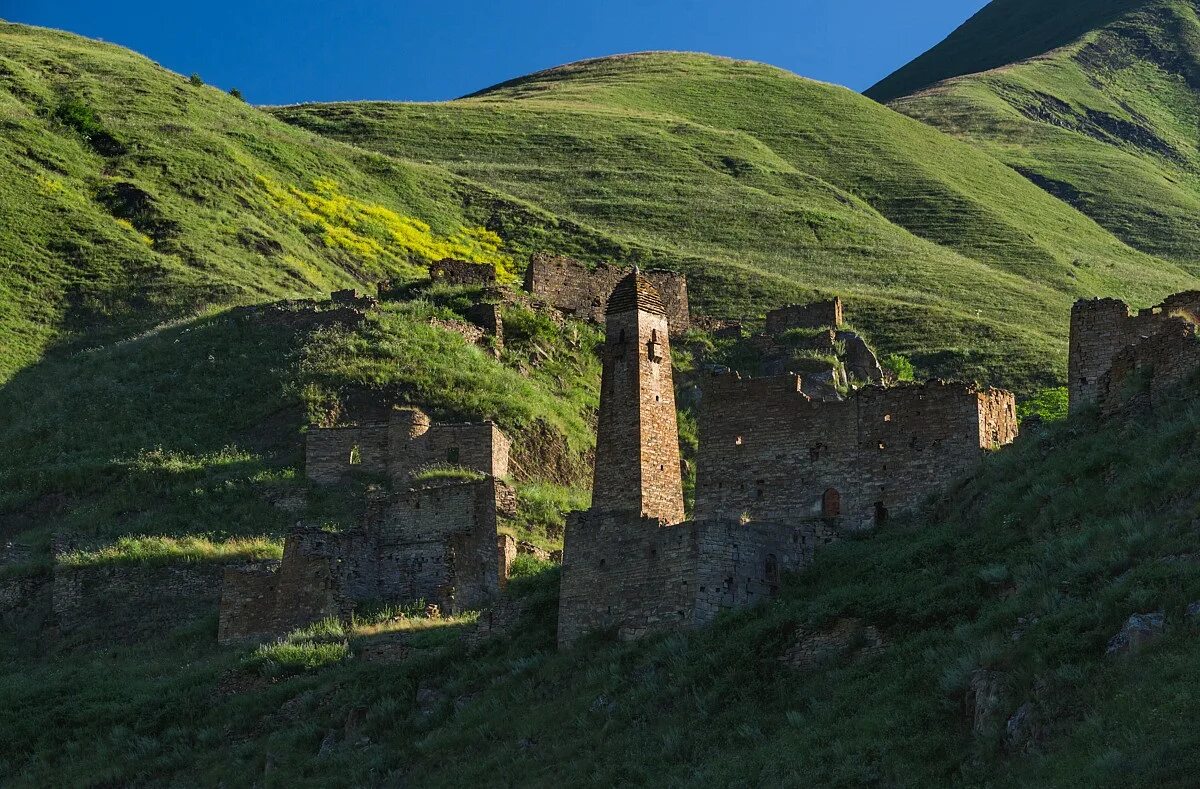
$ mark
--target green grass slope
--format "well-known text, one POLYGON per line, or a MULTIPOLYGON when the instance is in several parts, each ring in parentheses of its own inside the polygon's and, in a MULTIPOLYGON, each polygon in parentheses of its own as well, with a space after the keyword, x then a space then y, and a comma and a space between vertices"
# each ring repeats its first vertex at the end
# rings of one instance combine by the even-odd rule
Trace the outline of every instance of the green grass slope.
POLYGON ((127 50, 62 33, 0 22, 0 245, 0 382, 55 347, 75 348, 120 337, 214 307, 317 294, 394 277, 413 278, 421 261, 445 254, 502 262, 545 246, 621 257, 623 250, 580 228, 561 228, 555 218, 427 165, 400 161, 307 134, 213 88, 193 83, 127 50), (502 249, 478 227, 485 224, 502 232, 502 249))
POLYGON ((1059 0, 1051 4, 1038 0, 997 0, 988 4, 941 43, 867 90, 866 95, 881 102, 887 102, 950 78, 984 71, 1037 56, 1066 45, 1132 9, 1150 4, 1151 0, 1059 0))
POLYGON ((1032 185, 997 160, 847 90, 799 78, 769 66, 680 53, 648 53, 582 62, 522 78, 457 101, 435 104, 354 103, 276 108, 275 116, 328 136, 393 155, 428 161, 633 243, 664 250, 688 269, 699 305, 712 313, 740 315, 775 305, 754 301, 732 279, 789 282, 846 296, 854 317, 887 350, 911 353, 926 371, 958 372, 1022 386, 1060 374, 1069 303, 1078 296, 1121 292, 1137 302, 1196 281, 1172 264, 1132 250, 1082 214, 1032 185))
POLYGON ((215 646, 208 625, 171 634, 150 645, 60 656, 50 663, 31 661, 6 641, 9 670, 0 680, 0 768, 8 785, 178 783, 465 786, 485 785, 809 786, 813 785, 1040 786, 1187 785, 1196 772, 1200 626, 1190 605, 1200 597, 1195 538, 1200 519, 1200 403, 1190 397, 1153 414, 1108 423, 1089 413, 1029 434, 918 513, 874 534, 823 549, 814 568, 787 583, 783 597, 766 608, 725 617, 711 629, 621 645, 596 638, 563 655, 554 650, 556 571, 525 563, 513 591, 529 608, 515 638, 470 651, 458 640, 469 622, 367 618, 347 634, 335 628, 317 628, 259 652, 215 646), (862 659, 833 655, 817 670, 794 670, 780 660, 801 627, 821 629, 847 616, 879 630, 884 648, 862 659), (1106 645, 1131 613, 1164 612, 1166 634, 1134 656, 1106 657, 1106 645), (981 669, 997 678, 994 710, 976 733, 965 698, 973 674, 981 669), (407 655, 385 665, 362 659, 379 641, 405 638, 407 655), (1010 738, 1005 723, 1022 707, 1028 723, 1010 738))
MULTIPOLYGON (((997 69, 948 80, 892 101, 891 106, 983 149, 1089 216, 1131 246, 1169 260, 1194 273, 1200 272, 1200 232, 1194 219, 1200 209, 1200 152, 1195 131, 1200 113, 1200 19, 1192 2, 1161 1, 1116 4, 1120 12, 1071 17, 1088 25, 1061 27, 1058 48, 1021 61, 1029 52, 1015 44, 997 69)), ((985 12, 996 16, 1018 6, 1022 16, 1037 12, 1048 25, 1058 19, 1040 3, 995 2, 985 12)), ((952 52, 934 49, 921 67, 934 72, 955 72, 952 52)), ((896 91, 877 89, 872 95, 887 99, 896 91)), ((992 33, 988 28, 976 26, 976 36, 992 33)))

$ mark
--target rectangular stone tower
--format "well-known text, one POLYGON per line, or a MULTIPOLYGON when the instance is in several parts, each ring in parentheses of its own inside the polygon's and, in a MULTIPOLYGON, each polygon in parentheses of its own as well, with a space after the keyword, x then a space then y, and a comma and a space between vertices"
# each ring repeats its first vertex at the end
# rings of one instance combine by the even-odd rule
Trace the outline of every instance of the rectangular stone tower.
POLYGON ((660 296, 649 280, 636 270, 617 284, 606 306, 606 330, 592 506, 595 511, 628 512, 674 525, 685 518, 667 312, 660 296))

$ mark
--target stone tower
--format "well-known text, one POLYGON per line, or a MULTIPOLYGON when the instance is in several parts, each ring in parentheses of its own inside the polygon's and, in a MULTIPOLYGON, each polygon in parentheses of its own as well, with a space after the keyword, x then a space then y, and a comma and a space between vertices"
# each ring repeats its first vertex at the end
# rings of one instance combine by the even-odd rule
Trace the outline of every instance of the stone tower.
POLYGON ((596 511, 627 511, 675 525, 685 519, 666 305, 650 282, 636 269, 618 283, 608 300, 592 508, 596 511))

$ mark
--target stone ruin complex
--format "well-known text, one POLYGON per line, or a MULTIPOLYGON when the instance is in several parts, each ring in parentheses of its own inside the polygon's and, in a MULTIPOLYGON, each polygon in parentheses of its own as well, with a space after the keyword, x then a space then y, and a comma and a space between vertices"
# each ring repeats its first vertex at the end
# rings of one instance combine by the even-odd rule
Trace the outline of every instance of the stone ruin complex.
POLYGON ((398 604, 430 603, 449 615, 482 607, 497 599, 516 551, 512 538, 497 533, 498 519, 516 514, 515 491, 498 478, 507 476, 510 442, 493 423, 448 425, 432 424, 428 416, 416 408, 396 408, 386 422, 335 428, 310 428, 306 450, 306 475, 316 483, 335 484, 355 470, 386 480, 388 490, 370 493, 362 524, 341 534, 300 527, 287 536, 282 562, 226 570, 221 598, 218 637, 221 642, 275 637, 328 617, 347 619, 356 604, 374 600, 398 604), (436 466, 450 466, 477 473, 478 478, 423 480, 422 472, 436 466))
POLYGON ((806 566, 819 546, 837 539, 843 532, 877 525, 968 470, 989 450, 1013 441, 1018 429, 1012 393, 939 382, 886 389, 868 386, 844 402, 815 400, 805 393, 799 376, 744 380, 733 374, 714 377, 702 399, 699 420, 701 442, 694 518, 685 521, 666 306, 649 279, 635 271, 619 282, 608 302, 592 509, 569 516, 565 537, 558 637, 562 647, 591 632, 614 631, 625 640, 661 630, 709 624, 721 610, 752 605, 777 594, 783 574, 806 566))
MULTIPOLYGON (((631 269, 603 263, 591 268, 579 261, 564 257, 540 253, 533 255, 525 272, 524 289, 536 298, 540 299, 567 316, 599 323, 604 323, 607 303, 616 285, 629 273, 631 269)), ((643 271, 643 277, 653 285, 666 312, 671 329, 677 336, 686 333, 691 326, 686 276, 666 270, 643 271)))
POLYGON ((1195 339, 1196 328, 1200 323, 1200 290, 1174 294, 1157 306, 1135 312, 1124 302, 1114 299, 1095 299, 1077 301, 1072 309, 1068 371, 1070 408, 1072 412, 1095 403, 1106 414, 1118 410, 1135 392, 1130 391, 1135 374, 1141 373, 1146 379, 1142 383, 1152 404, 1200 366, 1200 344, 1195 339))

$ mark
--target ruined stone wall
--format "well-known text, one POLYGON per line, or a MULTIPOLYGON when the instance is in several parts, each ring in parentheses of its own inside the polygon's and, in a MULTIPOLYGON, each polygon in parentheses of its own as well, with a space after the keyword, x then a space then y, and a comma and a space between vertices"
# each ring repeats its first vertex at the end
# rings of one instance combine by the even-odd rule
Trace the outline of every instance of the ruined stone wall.
POLYGON ((1130 345, 1159 331, 1173 319, 1181 316, 1193 323, 1200 322, 1200 292, 1193 291, 1173 295, 1159 305, 1133 314, 1127 304, 1115 299, 1099 299, 1079 301, 1074 305, 1071 317, 1068 384, 1071 411, 1098 401, 1100 380, 1108 371, 1117 355, 1130 345))
POLYGON ((656 519, 641 518, 636 512, 591 512, 571 514, 565 534, 559 610, 558 641, 564 648, 588 633, 612 631, 622 640, 689 625, 695 606, 699 535, 693 523, 670 526, 656 519))
POLYGON ((376 599, 435 602, 443 611, 454 613, 483 606, 499 595, 501 566, 497 550, 498 500, 503 500, 511 489, 492 479, 477 483, 454 484, 425 488, 391 496, 378 509, 378 523, 375 527, 378 561, 376 599))
POLYGON ((392 410, 387 422, 374 422, 355 427, 309 428, 306 441, 306 474, 310 480, 324 484, 336 483, 352 472, 387 476, 396 487, 408 487, 412 474, 426 467, 441 464, 456 465, 499 477, 508 476, 511 442, 494 423, 432 424, 427 415, 415 408, 397 408, 392 410))
POLYGON ((382 476, 386 474, 388 466, 388 429, 386 424, 374 423, 360 426, 328 428, 309 427, 306 437, 306 475, 312 481, 323 484, 338 483, 347 473, 356 472, 382 476))
POLYGON ((90 640, 129 642, 162 635, 216 612, 226 563, 194 562, 161 565, 116 564, 75 568, 60 566, 55 568, 52 586, 53 613, 60 632, 65 637, 76 636, 90 640))
POLYGON ((35 644, 40 640, 51 620, 53 587, 50 575, 45 572, 33 575, 0 578, 0 630, 6 633, 19 635, 35 644))
MULTIPOLYGON (((631 269, 601 263, 592 269, 578 260, 540 253, 533 256, 526 270, 524 289, 569 316, 600 323, 604 322, 607 300, 616 285, 631 269)), ((683 274, 663 270, 641 272, 654 285, 665 305, 672 333, 677 336, 687 332, 690 325, 690 317, 686 278, 683 274)))
POLYGON ((695 527, 699 537, 696 580, 696 600, 690 624, 699 626, 711 623, 721 611, 755 606, 778 595, 784 574, 798 571, 810 564, 817 549, 836 540, 838 536, 835 526, 817 519, 805 523, 793 525, 765 523, 742 524, 734 520, 700 521, 695 527))
POLYGON ((833 529, 820 521, 791 526, 775 524, 742 524, 736 521, 693 521, 672 525, 630 513, 590 511, 571 515, 567 526, 560 593, 558 641, 565 648, 588 633, 611 632, 624 641, 654 633, 708 624, 722 611, 756 605, 778 594, 783 574, 799 570, 810 562, 816 548, 837 538, 833 529))
POLYGON ((943 382, 892 388, 866 387, 844 402, 814 401, 802 392, 800 379, 793 376, 744 380, 731 375, 709 380, 699 413, 700 440, 695 515, 698 520, 739 520, 790 524, 824 516, 849 528, 868 528, 897 510, 910 507, 933 490, 972 470, 986 448, 1011 441, 1016 432, 1015 401, 1011 394, 943 382))
POLYGON ((1109 370, 1100 380, 1098 387, 1098 400, 1103 414, 1109 415, 1124 411, 1159 408, 1171 398, 1191 396, 1193 391, 1181 387, 1200 372, 1200 342, 1195 325, 1184 320, 1175 319, 1165 323, 1158 332, 1122 350, 1113 360, 1109 370))
POLYGON ((777 337, 792 329, 817 329, 829 327, 836 329, 843 325, 843 305, 840 298, 836 297, 829 300, 801 305, 790 305, 768 312, 766 319, 766 334, 777 337))
POLYGON ((332 533, 303 527, 288 534, 283 560, 277 567, 263 565, 226 572, 221 596, 219 638, 222 642, 276 637, 329 617, 347 620, 358 602, 379 601, 399 604, 434 603, 444 612, 452 614, 486 605, 498 596, 515 548, 510 538, 497 535, 497 516, 515 512, 515 491, 491 477, 479 482, 457 482, 392 494, 379 494, 370 501, 364 525, 348 532, 332 533))
POLYGON ((442 282, 453 285, 486 286, 494 285, 496 281, 495 267, 490 264, 482 264, 449 258, 429 264, 430 278, 435 282, 442 282))
POLYGON ((695 517, 699 520, 767 521, 786 524, 821 516, 823 492, 830 489, 846 490, 846 482, 858 471, 855 410, 851 402, 814 403, 801 389, 801 379, 795 376, 740 380, 737 376, 716 376, 703 383, 704 392, 699 411, 700 444, 698 457, 695 517))

